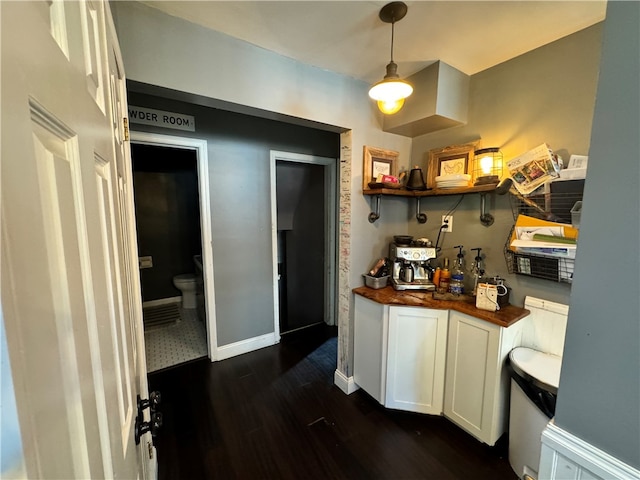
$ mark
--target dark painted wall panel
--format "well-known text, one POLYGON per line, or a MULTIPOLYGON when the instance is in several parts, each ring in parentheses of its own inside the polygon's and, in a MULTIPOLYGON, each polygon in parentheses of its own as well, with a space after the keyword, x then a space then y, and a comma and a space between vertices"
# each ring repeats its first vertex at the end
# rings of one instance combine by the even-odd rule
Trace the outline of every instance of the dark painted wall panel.
POLYGON ((173 284, 173 276, 186 273, 194 273, 193 256, 201 253, 201 238, 198 187, 195 151, 165 148, 156 146, 132 144, 132 156, 134 175, 134 186, 139 256, 153 256, 153 268, 141 269, 141 278, 143 301, 179 296, 180 292, 173 284))
POLYGON ((277 190, 291 193, 278 198, 278 210, 291 211, 291 220, 285 232, 285 271, 284 282, 287 290, 286 301, 286 316, 281 323, 281 332, 324 321, 324 250, 325 240, 324 167, 317 165, 277 162, 277 190), (296 183, 292 186, 286 183, 296 183))

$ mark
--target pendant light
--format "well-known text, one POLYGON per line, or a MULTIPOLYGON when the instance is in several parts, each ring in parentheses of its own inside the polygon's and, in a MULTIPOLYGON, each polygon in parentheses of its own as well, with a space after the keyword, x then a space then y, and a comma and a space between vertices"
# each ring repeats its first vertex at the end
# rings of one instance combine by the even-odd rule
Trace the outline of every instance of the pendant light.
POLYGON ((369 91, 369 96, 376 101, 381 112, 387 114, 393 114, 399 111, 404 104, 404 100, 413 93, 413 87, 405 81, 401 80, 397 72, 397 65, 393 60, 394 30, 394 26, 395 22, 401 20, 407 14, 407 5, 403 2, 391 2, 383 7, 380 11, 379 18, 386 23, 391 23, 392 27, 391 44, 391 58, 390 62, 386 67, 386 74, 382 80, 371 87, 369 91))

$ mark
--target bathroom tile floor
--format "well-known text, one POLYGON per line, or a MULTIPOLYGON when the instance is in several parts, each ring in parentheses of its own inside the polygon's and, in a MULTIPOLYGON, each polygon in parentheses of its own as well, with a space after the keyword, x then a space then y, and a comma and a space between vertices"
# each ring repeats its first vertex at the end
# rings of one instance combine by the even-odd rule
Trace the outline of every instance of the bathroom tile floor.
POLYGON ((148 373, 154 372, 186 362, 208 356, 205 326, 197 317, 197 309, 181 309, 181 320, 168 326, 156 327, 145 331, 145 347, 148 373))

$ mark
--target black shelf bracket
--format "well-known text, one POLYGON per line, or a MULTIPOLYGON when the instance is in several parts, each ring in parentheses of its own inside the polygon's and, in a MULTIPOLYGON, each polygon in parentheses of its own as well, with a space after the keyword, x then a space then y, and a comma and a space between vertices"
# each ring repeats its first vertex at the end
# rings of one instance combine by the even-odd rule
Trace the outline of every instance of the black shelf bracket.
POLYGON ((481 203, 481 208, 480 219, 481 223, 485 226, 491 226, 494 222, 494 216, 486 211, 486 193, 480 193, 481 203))
POLYGON ((418 223, 423 224, 427 222, 427 217, 426 213, 420 213, 420 197, 416 197, 416 218, 418 222, 418 223))
POLYGON ((381 195, 376 195, 375 198, 375 211, 373 211, 368 215, 368 219, 369 223, 373 223, 380 218, 380 207, 381 195))

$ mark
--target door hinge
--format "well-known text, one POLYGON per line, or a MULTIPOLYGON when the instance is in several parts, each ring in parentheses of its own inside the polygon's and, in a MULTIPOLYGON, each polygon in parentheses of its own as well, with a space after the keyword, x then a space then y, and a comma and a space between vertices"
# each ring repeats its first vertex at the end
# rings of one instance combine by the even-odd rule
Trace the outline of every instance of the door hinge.
POLYGON ((163 417, 161 412, 157 411, 157 407, 161 402, 161 396, 159 392, 154 391, 149 395, 149 399, 143 400, 141 399, 140 395, 137 395, 137 415, 135 419, 134 436, 136 445, 139 445, 142 435, 151 431, 152 437, 156 436, 163 423, 163 417), (147 408, 151 409, 150 421, 145 422, 143 412, 147 408))
POLYGON ((124 141, 129 141, 130 136, 129 135, 128 118, 124 117, 123 120, 123 125, 124 141))

